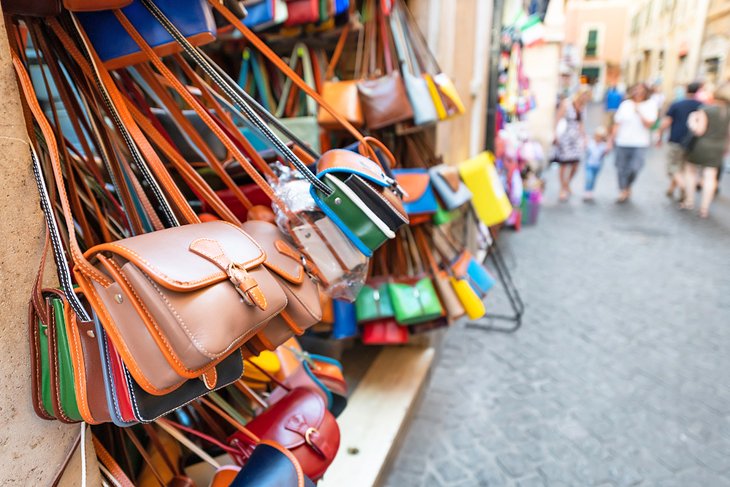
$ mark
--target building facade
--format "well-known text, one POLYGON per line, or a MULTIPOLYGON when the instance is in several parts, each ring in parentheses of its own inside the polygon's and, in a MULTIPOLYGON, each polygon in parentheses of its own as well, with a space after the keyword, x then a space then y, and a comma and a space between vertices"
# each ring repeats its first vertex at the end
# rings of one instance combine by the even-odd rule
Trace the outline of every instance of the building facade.
POLYGON ((659 86, 669 101, 673 97, 676 89, 698 78, 705 25, 710 0, 634 0, 630 5, 630 24, 626 56, 623 64, 624 78, 628 83, 645 82, 659 86))
POLYGON ((709 5, 703 41, 700 52, 700 63, 698 69, 699 77, 709 83, 717 84, 730 78, 730 57, 727 53, 730 49, 730 2, 726 0, 711 0, 709 5))
POLYGON ((628 36, 629 2, 625 0, 568 0, 565 13, 565 37, 563 49, 563 63, 560 73, 564 83, 570 86, 580 83, 593 85, 597 97, 601 97, 606 87, 617 84, 621 81, 621 66, 626 53, 625 42, 628 36))

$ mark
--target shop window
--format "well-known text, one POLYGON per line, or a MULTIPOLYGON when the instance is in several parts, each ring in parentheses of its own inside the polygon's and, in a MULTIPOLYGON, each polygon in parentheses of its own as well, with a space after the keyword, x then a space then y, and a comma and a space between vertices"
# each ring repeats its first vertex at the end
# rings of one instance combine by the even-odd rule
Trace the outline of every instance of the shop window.
POLYGON ((598 30, 592 29, 588 31, 588 36, 585 48, 585 57, 595 57, 597 54, 597 46, 598 30))
POLYGON ((581 83, 586 84, 592 85, 596 83, 599 79, 600 75, 600 68, 596 67, 585 67, 581 69, 581 83))

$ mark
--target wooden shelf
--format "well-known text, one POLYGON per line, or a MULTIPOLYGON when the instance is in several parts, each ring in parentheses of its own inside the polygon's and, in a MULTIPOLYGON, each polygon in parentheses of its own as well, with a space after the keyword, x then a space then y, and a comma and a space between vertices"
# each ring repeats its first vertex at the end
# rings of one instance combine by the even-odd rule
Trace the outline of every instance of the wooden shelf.
POLYGON ((417 404, 434 358, 434 347, 385 347, 377 356, 349 399, 348 406, 338 419, 341 432, 341 443, 338 455, 319 484, 320 487, 374 487, 379 485, 391 459, 395 454, 402 435, 406 432, 411 414, 417 404))

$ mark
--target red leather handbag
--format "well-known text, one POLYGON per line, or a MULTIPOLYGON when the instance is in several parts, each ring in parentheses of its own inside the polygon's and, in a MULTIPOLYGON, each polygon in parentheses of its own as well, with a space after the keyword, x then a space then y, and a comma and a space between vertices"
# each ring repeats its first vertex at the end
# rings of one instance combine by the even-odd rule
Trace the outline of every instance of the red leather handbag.
MULTIPOLYGON (((248 430, 262 440, 270 440, 280 444, 292 452, 299 462, 305 475, 315 481, 321 478, 334 459, 340 445, 340 431, 334 416, 328 411, 326 403, 322 396, 307 388, 297 387, 246 425, 248 430)), ((239 430, 228 439, 228 444, 250 443, 249 437, 239 430)))
POLYGON ((404 344, 408 342, 409 338, 409 334, 408 327, 398 325, 394 318, 384 318, 367 323, 363 327, 361 339, 364 344, 369 345, 389 345, 404 344))
POLYGON ((288 18, 285 22, 284 25, 288 27, 304 25, 305 24, 318 22, 320 19, 319 0, 286 0, 288 11, 288 18))

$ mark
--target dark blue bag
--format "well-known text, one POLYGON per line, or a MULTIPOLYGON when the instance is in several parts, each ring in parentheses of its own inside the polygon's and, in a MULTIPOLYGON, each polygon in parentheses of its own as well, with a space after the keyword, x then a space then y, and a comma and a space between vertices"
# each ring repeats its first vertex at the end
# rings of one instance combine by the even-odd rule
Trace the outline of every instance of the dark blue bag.
POLYGON ((333 300, 333 308, 334 320, 332 332, 332 338, 337 339, 341 339, 350 338, 356 336, 358 331, 357 324, 355 307, 354 303, 342 300, 333 300))
MULTIPOLYGON (((80 12, 76 14, 93 47, 108 69, 115 69, 141 62, 147 59, 137 44, 130 36, 111 10, 92 12, 80 12)), ((205 0, 155 0, 155 4, 175 25, 193 45, 201 45, 215 40, 216 27, 210 4, 205 0)), ((165 29, 139 1, 135 1, 121 10, 144 39, 162 57, 182 50, 180 46, 165 29)))

